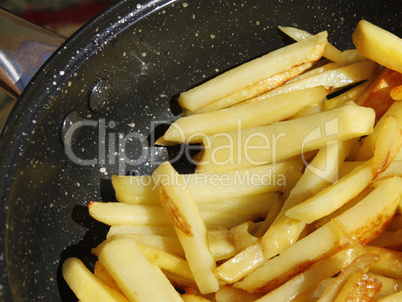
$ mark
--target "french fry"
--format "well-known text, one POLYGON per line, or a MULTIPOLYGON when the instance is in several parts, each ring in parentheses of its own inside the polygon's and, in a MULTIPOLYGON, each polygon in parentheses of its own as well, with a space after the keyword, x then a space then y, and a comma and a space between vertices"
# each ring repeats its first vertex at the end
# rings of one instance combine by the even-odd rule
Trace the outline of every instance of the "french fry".
POLYGON ((109 273, 107 270, 99 260, 95 262, 94 273, 93 271, 94 276, 101 280, 104 283, 113 289, 117 291, 124 296, 124 294, 118 286, 114 279, 113 278, 109 273))
POLYGON ((205 298, 204 297, 193 294, 186 293, 180 296, 184 302, 207 302, 211 300, 205 298))
POLYGON ((207 234, 209 246, 209 249, 215 260, 215 261, 219 261, 228 259, 232 257, 238 253, 238 251, 234 245, 231 239, 231 233, 229 229, 221 227, 214 227, 209 229, 207 234))
POLYGON ((62 269, 63 278, 65 279, 69 286, 80 301, 86 302, 87 301, 99 301, 128 302, 126 297, 104 283, 93 274, 78 258, 72 257, 65 260, 62 269))
POLYGON ((232 132, 222 135, 216 135, 204 140, 205 149, 202 160, 196 168, 197 172, 222 172, 258 165, 262 165, 283 160, 307 151, 316 150, 327 145, 329 141, 342 141, 368 134, 372 132, 375 115, 373 109, 355 106, 345 106, 295 120, 285 121, 262 127, 250 128, 232 132), (326 134, 322 136, 320 129, 326 134))
POLYGON ((356 273, 350 276, 335 299, 335 302, 351 301, 368 300, 373 300, 377 296, 381 289, 382 283, 377 279, 373 276, 365 273, 356 273))
POLYGON ((266 302, 271 301, 280 302, 291 301, 292 299, 296 299, 300 296, 305 294, 308 296, 312 295, 319 283, 330 278, 338 273, 358 257, 364 253, 364 248, 356 244, 352 244, 351 246, 347 246, 343 249, 326 259, 320 261, 310 266, 304 271, 297 275, 287 282, 268 293, 255 302, 266 302))
POLYGON ((173 294, 174 289, 172 285, 169 289, 166 282, 161 281, 160 274, 156 273, 155 269, 142 253, 135 241, 129 238, 119 238, 109 241, 100 251, 99 259, 105 267, 129 300, 134 301, 181 301, 179 294, 173 294))
POLYGON ((236 104, 271 90, 277 87, 293 78, 301 73, 307 69, 313 66, 313 63, 305 63, 300 65, 296 66, 284 71, 269 78, 253 84, 242 89, 234 92, 229 95, 222 98, 212 103, 198 109, 192 112, 185 109, 183 115, 186 116, 193 114, 199 114, 213 111, 229 107, 236 104))
POLYGON ((396 71, 387 68, 383 68, 380 72, 366 88, 360 95, 356 100, 356 103, 361 106, 369 107, 373 108, 376 112, 376 122, 380 119, 389 108, 393 104, 394 100, 391 96, 391 92, 393 88, 402 84, 402 74, 396 71))
POLYGON ((390 94, 391 98, 395 101, 401 101, 402 99, 402 85, 398 85, 400 86, 393 87, 391 91, 390 90, 390 94))
POLYGON ((115 235, 137 234, 141 234, 158 235, 168 237, 177 237, 173 226, 157 226, 151 225, 153 226, 139 225, 112 225, 109 229, 108 234, 107 232, 106 239, 115 235))
POLYGON ((162 204, 169 216, 174 226, 181 244, 185 252, 186 257, 198 288, 204 294, 218 291, 219 283, 213 272, 216 265, 208 247, 207 235, 207 231, 198 209, 189 191, 185 187, 183 182, 169 162, 165 162, 158 167, 153 173, 154 176, 162 175, 172 179, 165 183, 159 183, 160 196, 162 204), (174 181, 173 178, 177 178, 178 182, 174 181))
POLYGON ((368 60, 358 62, 345 66, 334 69, 331 69, 305 78, 301 76, 301 79, 296 78, 292 81, 270 91, 261 95, 243 102, 242 104, 257 102, 259 102, 269 97, 286 93, 293 91, 300 91, 304 89, 320 86, 329 87, 335 89, 340 88, 372 78, 378 71, 378 66, 375 62, 368 60))
POLYGON ((91 202, 88 206, 89 214, 95 219, 108 225, 151 225, 168 226, 172 224, 165 210, 161 206, 151 205, 136 205, 113 202, 91 202))
POLYGON ((384 66, 402 73, 402 39, 388 31, 381 28, 373 24, 366 20, 360 20, 358 23, 352 35, 353 41, 357 49, 366 57, 384 66))
POLYGON ((213 135, 217 133, 223 133, 241 129, 271 124, 289 117, 306 107, 310 105, 315 104, 324 98, 330 92, 323 87, 319 86, 298 91, 292 91, 288 93, 267 98, 259 102, 245 104, 210 112, 183 117, 175 121, 168 129, 163 136, 165 140, 180 143, 201 143, 204 137, 213 135))
POLYGON ((381 235, 370 242, 370 245, 386 248, 399 251, 402 251, 402 229, 398 229, 400 230, 392 231, 386 231, 381 234, 381 235))
POLYGON ((397 279, 402 279, 402 252, 394 251, 389 249, 367 245, 365 248, 368 253, 373 254, 379 257, 379 260, 371 265, 370 268, 371 271, 384 276, 397 279))
POLYGON ((216 292, 215 297, 216 302, 234 302, 238 301, 245 302, 253 302, 255 301, 263 295, 260 293, 249 293, 243 290, 234 287, 229 285, 225 285, 225 286, 220 287, 220 289, 216 292))
MULTIPOLYGON (((179 174, 186 186, 197 203, 219 202, 232 199, 240 201, 241 197, 278 191, 286 180, 284 176, 290 168, 302 169, 304 163, 300 160, 296 159, 283 162, 242 169, 238 169, 230 172, 226 172, 219 175, 212 173, 196 174, 179 174)), ((115 190, 119 190, 122 194, 118 200, 120 203, 147 205, 147 196, 155 194, 157 187, 155 183, 159 179, 154 179, 150 176, 119 176, 113 175, 115 190), (138 199, 142 201, 137 203, 138 199)), ((161 205, 159 196, 151 200, 150 205, 161 205)), ((163 178, 158 181, 165 181, 163 178)))
POLYGON ((135 240, 138 245, 143 244, 162 250, 166 252, 180 257, 184 257, 184 253, 183 249, 180 244, 177 237, 167 237, 156 235, 148 235, 144 236, 136 234, 118 234, 108 238, 102 242, 96 247, 91 250, 94 255, 98 256, 100 251, 103 247, 105 245, 109 242, 118 238, 127 238, 133 240, 135 240))
POLYGON ((397 121, 402 130, 402 102, 397 101, 392 104, 387 111, 376 124, 371 134, 364 138, 363 142, 361 146, 358 150, 356 156, 357 161, 363 160, 367 160, 374 156, 374 145, 378 135, 381 130, 386 122, 388 123, 394 121, 387 121, 387 116, 393 116, 397 121))
POLYGON ((347 244, 347 240, 343 233, 336 224, 330 222, 307 236, 299 240, 276 257, 272 258, 264 263, 246 276, 243 280, 234 283, 235 287, 243 289, 250 292, 264 292, 269 291, 283 284, 312 264, 326 258, 347 244))
MULTIPOLYGON (((366 59, 362 55, 357 49, 341 51, 336 48, 331 44, 329 42, 322 56, 334 62, 344 65, 350 64, 350 63, 366 59)), ((305 31, 292 27, 288 27, 278 26, 279 29, 294 40, 299 41, 308 38, 312 36, 311 34, 305 31)))
POLYGON ((400 291, 398 292, 385 297, 381 298, 375 301, 379 302, 397 302, 401 301, 402 297, 402 291, 400 291))
POLYGON ((298 219, 306 223, 310 223, 323 217, 328 215, 342 206, 357 196, 364 190, 383 172, 387 169, 394 159, 399 151, 401 143, 402 134, 397 120, 392 116, 388 116, 386 121, 379 134, 376 141, 373 160, 368 161, 352 170, 352 171, 338 181, 302 203, 286 211, 286 215, 294 219, 298 219))
POLYGON ((368 275, 378 280, 382 285, 379 291, 375 297, 375 299, 379 299, 393 294, 397 292, 400 288, 397 281, 395 279, 372 273, 369 272, 368 275))
MULTIPOLYGON (((364 275, 360 275, 361 272, 367 271, 370 266, 375 262, 379 260, 377 255, 370 254, 363 254, 355 259, 353 262, 343 269, 318 300, 319 302, 342 301, 350 301, 346 300, 351 291, 351 287, 358 286, 358 279, 367 277, 364 275), (350 283, 347 282, 350 280, 350 283)), ((370 285, 376 284, 373 286, 376 290, 374 293, 374 297, 379 290, 380 285, 374 281, 370 285)), ((366 285, 367 282, 363 282, 363 286, 366 285)), ((355 298, 361 298, 360 296, 355 298)))
POLYGON ((309 39, 290 45, 281 48, 271 52, 261 57, 243 64, 224 73, 201 85, 180 94, 178 101, 182 107, 193 111, 228 95, 234 91, 244 88, 257 82, 269 78, 290 68, 304 63, 317 61, 322 55, 327 43, 327 32, 322 32, 309 39))

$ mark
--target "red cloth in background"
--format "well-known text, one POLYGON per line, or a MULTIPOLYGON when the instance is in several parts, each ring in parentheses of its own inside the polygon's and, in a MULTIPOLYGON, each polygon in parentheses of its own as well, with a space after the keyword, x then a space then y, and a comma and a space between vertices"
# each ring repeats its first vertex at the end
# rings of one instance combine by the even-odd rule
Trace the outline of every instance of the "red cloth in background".
POLYGON ((61 10, 48 10, 29 12, 22 12, 18 14, 20 16, 38 25, 57 31, 57 29, 64 25, 75 25, 80 26, 82 25, 94 17, 102 11, 111 5, 114 1, 107 2, 101 1, 103 2, 94 2, 81 4, 77 4, 72 6, 67 7, 61 10))

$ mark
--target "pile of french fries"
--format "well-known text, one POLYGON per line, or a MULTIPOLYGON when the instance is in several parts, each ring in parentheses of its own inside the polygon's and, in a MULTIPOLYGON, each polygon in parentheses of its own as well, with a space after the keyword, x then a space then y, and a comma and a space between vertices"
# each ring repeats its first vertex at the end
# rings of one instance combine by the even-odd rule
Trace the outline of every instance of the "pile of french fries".
POLYGON ((327 31, 313 35, 296 28, 280 27, 282 31, 296 42, 241 65, 216 77, 201 85, 180 94, 179 102, 183 109, 183 116, 174 122, 156 144, 162 145, 202 143, 203 151, 192 159, 198 164, 193 174, 179 174, 169 162, 163 162, 151 175, 135 176, 112 176, 117 202, 91 202, 88 207, 91 217, 110 226, 106 240, 91 251, 98 257, 93 273, 77 258, 68 258, 63 265, 63 276, 80 301, 213 301, 217 302, 250 301, 335 301, 402 301, 402 150, 402 39, 362 19, 357 25, 352 37, 356 49, 340 51, 328 42, 327 31))

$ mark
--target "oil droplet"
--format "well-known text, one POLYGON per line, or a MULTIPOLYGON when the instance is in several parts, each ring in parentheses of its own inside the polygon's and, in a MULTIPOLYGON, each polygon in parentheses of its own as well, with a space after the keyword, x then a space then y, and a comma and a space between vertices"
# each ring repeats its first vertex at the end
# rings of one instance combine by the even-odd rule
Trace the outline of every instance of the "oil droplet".
POLYGON ((89 106, 92 111, 97 112, 101 110, 110 100, 110 96, 112 92, 112 89, 110 84, 107 79, 98 79, 92 86, 89 93, 88 102, 89 106))

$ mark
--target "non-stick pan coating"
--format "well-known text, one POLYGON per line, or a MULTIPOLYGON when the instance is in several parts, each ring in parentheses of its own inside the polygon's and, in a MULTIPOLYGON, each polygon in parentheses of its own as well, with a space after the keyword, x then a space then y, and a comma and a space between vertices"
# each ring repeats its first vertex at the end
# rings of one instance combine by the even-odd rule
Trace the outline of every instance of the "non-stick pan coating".
POLYGON ((281 37, 276 26, 296 26, 312 33, 327 30, 331 42, 341 49, 352 48, 351 35, 358 21, 364 18, 401 36, 400 1, 323 1, 270 1, 170 1, 123 1, 104 12, 80 30, 59 49, 36 75, 22 95, 3 132, 0 144, 1 168, 0 189, 1 200, 0 275, 0 301, 74 301, 75 297, 61 277, 61 264, 67 256, 79 256, 90 268, 95 261, 89 250, 103 240, 107 229, 89 217, 86 206, 92 200, 114 201, 114 194, 109 180, 112 174, 148 174, 163 160, 172 159, 176 167, 183 172, 191 171, 192 167, 186 160, 181 146, 169 149, 153 146, 153 142, 180 113, 176 100, 179 93, 241 63, 289 43, 281 37), (74 125, 81 125, 78 132, 70 130, 69 121, 74 125), (61 127, 67 118, 66 128, 61 127))

